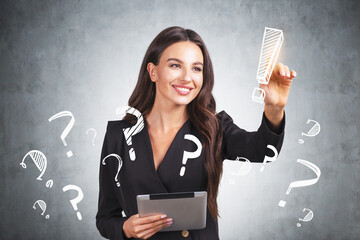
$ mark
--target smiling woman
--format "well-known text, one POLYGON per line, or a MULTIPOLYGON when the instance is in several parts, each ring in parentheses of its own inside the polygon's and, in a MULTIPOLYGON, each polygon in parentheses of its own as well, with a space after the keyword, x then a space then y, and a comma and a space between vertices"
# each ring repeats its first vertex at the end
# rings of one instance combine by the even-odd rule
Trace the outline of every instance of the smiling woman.
POLYGON ((206 47, 200 36, 194 31, 177 27, 172 27, 162 30, 149 46, 141 66, 137 84, 129 100, 128 105, 140 111, 144 117, 144 129, 131 139, 137 154, 136 161, 131 161, 128 154, 129 148, 124 138, 122 129, 133 126, 133 116, 128 114, 123 120, 108 122, 101 158, 114 153, 122 157, 123 163, 121 171, 118 176, 121 186, 117 187, 113 180, 117 167, 115 160, 106 167, 100 166, 100 180, 99 207, 96 219, 97 226, 102 236, 112 239, 127 239, 132 238, 166 240, 179 239, 209 240, 219 239, 217 219, 219 215, 216 201, 222 170, 223 159, 235 160, 238 156, 245 157, 253 162, 262 162, 269 144, 275 147, 279 153, 283 142, 285 121, 284 110, 292 79, 295 75, 294 71, 290 72, 287 66, 279 64, 275 67, 268 86, 260 86, 266 91, 265 108, 261 124, 257 132, 247 132, 234 124, 231 117, 224 111, 216 114, 216 105, 212 92, 214 81, 213 69, 210 57, 206 47), (171 216, 157 215, 146 217, 139 217, 136 201, 136 195, 157 193, 191 192, 194 191, 208 191, 206 225, 204 229, 160 232, 158 231, 172 224, 171 216), (179 169, 185 169, 182 160, 184 151, 193 152, 197 149, 189 139, 195 139, 201 151, 200 155, 187 163, 185 172, 179 169), (127 216, 122 216, 123 210, 127 216))
POLYGON ((157 66, 152 62, 148 63, 147 68, 152 81, 156 83, 155 107, 159 104, 167 105, 168 109, 174 109, 177 107, 183 108, 182 111, 184 111, 187 104, 189 104, 199 93, 203 83, 203 76, 202 72, 203 64, 203 56, 200 48, 195 44, 189 41, 181 41, 173 44, 165 49, 157 66))

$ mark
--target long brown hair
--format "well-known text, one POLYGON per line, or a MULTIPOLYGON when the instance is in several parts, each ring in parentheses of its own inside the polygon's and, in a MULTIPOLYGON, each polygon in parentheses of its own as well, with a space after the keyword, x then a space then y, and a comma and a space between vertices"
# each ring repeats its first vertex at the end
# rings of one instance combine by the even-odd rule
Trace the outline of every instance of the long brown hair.
MULTIPOLYGON (((133 92, 128 101, 129 106, 133 107, 140 111, 144 116, 150 113, 154 103, 156 91, 155 83, 151 81, 147 68, 147 64, 151 62, 155 65, 159 64, 160 57, 165 49, 176 42, 185 41, 190 41, 196 44, 201 50, 204 58, 203 71, 203 85, 198 95, 187 106, 187 111, 191 122, 200 132, 205 138, 205 143, 203 143, 203 147, 205 155, 205 159, 204 163, 207 175, 208 181, 207 191, 208 195, 208 200, 207 205, 212 216, 215 220, 219 216, 216 198, 217 198, 219 184, 222 173, 221 144, 222 140, 222 133, 219 129, 219 121, 216 116, 216 103, 212 93, 214 82, 214 77, 212 63, 206 47, 200 36, 194 31, 189 29, 185 29, 177 26, 173 26, 165 29, 158 34, 149 46, 144 57, 140 70, 137 83, 133 92)), ((129 114, 125 116, 124 120, 131 120, 133 116, 129 114)))

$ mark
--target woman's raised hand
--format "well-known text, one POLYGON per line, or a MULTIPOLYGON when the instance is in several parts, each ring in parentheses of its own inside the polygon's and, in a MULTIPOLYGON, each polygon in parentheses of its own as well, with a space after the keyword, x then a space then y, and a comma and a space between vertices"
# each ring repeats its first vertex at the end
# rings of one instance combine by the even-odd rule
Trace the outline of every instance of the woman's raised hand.
POLYGON ((268 120, 270 121, 272 130, 275 130, 279 128, 284 113, 283 111, 285 106, 287 102, 288 97, 293 78, 296 77, 296 72, 293 70, 290 71, 288 66, 284 65, 281 63, 277 63, 273 70, 273 71, 268 84, 260 84, 260 88, 264 90, 266 94, 264 101, 265 105, 265 114, 268 120))
POLYGON ((159 215, 155 215, 144 217, 139 218, 139 214, 138 214, 131 216, 129 219, 124 222, 123 226, 123 230, 127 238, 131 238, 132 237, 136 238, 147 239, 153 235, 161 229, 171 225, 172 223, 172 219, 160 214, 159 215))
POLYGON ((290 71, 288 66, 284 65, 281 63, 277 63, 274 68, 268 84, 260 84, 260 88, 264 89, 266 94, 264 101, 265 105, 270 106, 281 108, 285 107, 293 78, 296 77, 296 72, 293 70, 290 71))

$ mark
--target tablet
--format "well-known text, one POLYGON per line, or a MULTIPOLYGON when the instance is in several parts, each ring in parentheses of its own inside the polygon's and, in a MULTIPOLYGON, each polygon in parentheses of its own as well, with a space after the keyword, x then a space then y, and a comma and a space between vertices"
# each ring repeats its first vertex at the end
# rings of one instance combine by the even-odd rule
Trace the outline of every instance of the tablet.
POLYGON ((137 203, 139 216, 143 217, 155 214, 164 214, 173 219, 173 224, 160 230, 161 231, 173 231, 182 230, 201 229, 206 227, 207 196, 207 191, 203 191, 199 192, 191 192, 169 193, 155 194, 137 195, 137 203))

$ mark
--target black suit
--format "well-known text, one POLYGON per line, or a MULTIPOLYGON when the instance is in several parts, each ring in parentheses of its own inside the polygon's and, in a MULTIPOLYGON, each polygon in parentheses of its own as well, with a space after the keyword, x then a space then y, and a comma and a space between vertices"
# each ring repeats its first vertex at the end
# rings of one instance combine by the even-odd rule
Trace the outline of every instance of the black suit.
MULTIPOLYGON (((207 187, 207 176, 204 166, 204 153, 203 148, 199 157, 187 160, 186 165, 182 163, 183 151, 194 152, 198 148, 194 142, 184 138, 185 134, 191 134, 203 142, 203 137, 194 127, 189 119, 177 133, 157 171, 155 170, 151 144, 146 124, 142 130, 132 137, 132 146, 135 150, 136 160, 132 161, 129 157, 129 147, 124 138, 123 128, 132 127, 129 123, 122 121, 109 121, 102 151, 101 159, 112 153, 118 154, 122 160, 122 166, 118 175, 119 188, 116 184, 115 177, 118 171, 118 160, 114 157, 106 159, 106 165, 100 164, 100 187, 98 212, 96 218, 96 224, 102 236, 111 239, 125 239, 122 229, 123 223, 131 216, 138 213, 136 200, 136 196, 140 194, 175 192, 206 191, 207 187), (180 170, 184 165, 186 169, 184 175, 180 177, 180 170), (122 216, 123 210, 127 217, 122 216)), ((265 115, 257 132, 248 132, 235 125, 230 117, 224 110, 217 115, 220 120, 220 126, 223 133, 223 159, 236 159, 236 157, 244 157, 253 162, 263 162, 269 144, 273 145, 279 152, 282 145, 284 134, 285 116, 282 125, 280 134, 273 133, 267 126, 265 115)), ((190 235, 185 238, 181 235, 181 231, 167 232, 160 232, 154 235, 150 239, 162 240, 182 239, 205 240, 219 239, 218 234, 218 224, 207 211, 207 228, 199 230, 190 230, 190 235)))

